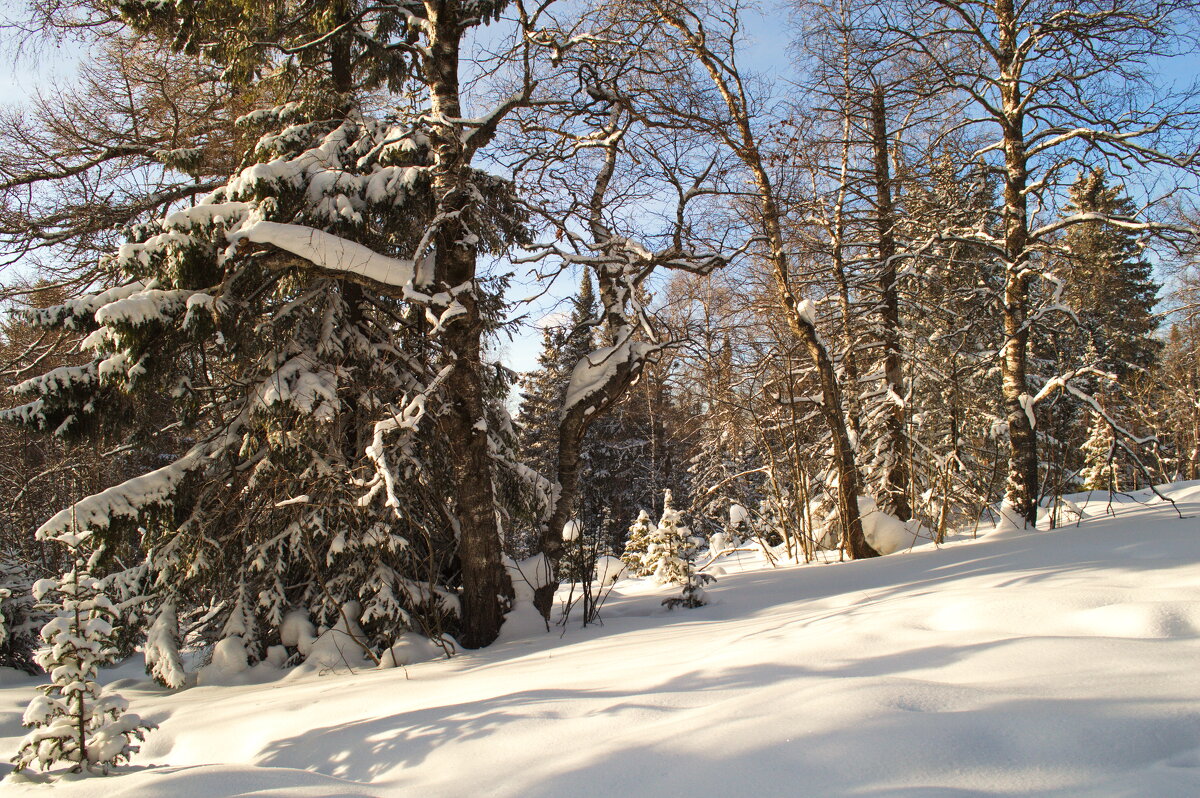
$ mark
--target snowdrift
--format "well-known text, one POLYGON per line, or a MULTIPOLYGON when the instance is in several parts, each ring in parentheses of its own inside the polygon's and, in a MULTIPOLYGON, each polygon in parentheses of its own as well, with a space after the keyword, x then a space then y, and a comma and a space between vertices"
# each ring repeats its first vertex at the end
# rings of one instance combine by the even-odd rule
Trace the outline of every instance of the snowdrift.
MULTIPOLYGON (((1185 518, 1152 497, 1072 497, 1086 514, 1077 526, 922 546, 877 560, 776 568, 749 557, 727 561, 705 609, 667 612, 659 604, 670 591, 643 580, 620 580, 603 614, 604 626, 519 636, 484 651, 399 668, 299 673, 264 684, 198 687, 171 694, 144 679, 139 660, 110 673, 139 715, 160 724, 124 776, 58 782, 53 796, 510 796, 1140 796, 1196 798, 1200 785, 1200 482, 1169 487, 1185 518)), ((9 673, 0 677, 0 754, 16 750, 20 713, 36 682, 9 673)), ((49 795, 45 786, 4 782, 0 791, 6 796, 49 795)))

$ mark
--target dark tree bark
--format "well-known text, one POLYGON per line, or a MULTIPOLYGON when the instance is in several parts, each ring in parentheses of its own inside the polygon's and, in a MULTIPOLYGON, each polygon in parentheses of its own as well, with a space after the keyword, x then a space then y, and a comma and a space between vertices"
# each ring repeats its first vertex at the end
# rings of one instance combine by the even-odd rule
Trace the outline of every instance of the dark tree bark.
MULTIPOLYGON (((875 87, 871 105, 872 127, 872 143, 876 205, 875 215, 881 299, 880 308, 880 324, 884 355, 883 369, 886 387, 891 394, 902 399, 906 394, 900 345, 900 313, 896 263, 895 217, 890 170, 890 153, 884 92, 883 87, 875 87)), ((893 399, 884 419, 885 447, 890 455, 883 481, 883 495, 879 497, 882 510, 904 521, 913 517, 909 500, 908 441, 905 431, 905 407, 893 399)))
MULTIPOLYGON (((458 528, 458 554, 462 580, 461 645, 474 649, 494 642, 504 621, 503 602, 513 591, 501 561, 501 546, 493 485, 494 466, 488 448, 482 351, 483 322, 476 292, 477 251, 462 220, 471 207, 470 162, 458 126, 444 122, 435 126, 432 145, 436 164, 433 182, 439 220, 435 241, 434 279, 440 290, 452 293, 465 310, 443 332, 444 347, 454 366, 445 383, 450 402, 445 415, 440 418, 454 465, 458 528)), ((458 2, 431 2, 426 3, 429 26, 428 52, 424 59, 425 78, 428 82, 433 116, 443 121, 461 118, 459 67, 463 14, 458 2)))

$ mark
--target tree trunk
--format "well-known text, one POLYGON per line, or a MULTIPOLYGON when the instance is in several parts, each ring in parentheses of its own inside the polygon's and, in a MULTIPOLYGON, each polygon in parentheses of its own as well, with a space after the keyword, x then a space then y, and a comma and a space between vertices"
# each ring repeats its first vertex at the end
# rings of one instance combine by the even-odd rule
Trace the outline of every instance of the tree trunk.
POLYGON ((708 46, 703 32, 692 31, 684 20, 668 9, 659 8, 658 13, 662 21, 682 34, 684 42, 708 73, 732 118, 732 123, 720 125, 721 135, 751 174, 758 196, 758 222, 765 236, 769 250, 767 255, 790 328, 804 344, 816 367, 822 391, 821 413, 829 428, 834 445, 835 465, 839 477, 838 508, 844 539, 851 556, 855 559, 879 555, 864 538, 857 500, 860 490, 860 481, 846 422, 845 410, 832 361, 812 319, 802 312, 797 295, 791 285, 790 266, 777 197, 753 129, 744 84, 731 63, 717 56, 708 46))
POLYGON ((1006 255, 1003 318, 1005 341, 1001 363, 1002 393, 1009 430, 1010 450, 1005 499, 1010 508, 1030 527, 1037 525, 1038 459, 1032 407, 1027 389, 1027 368, 1029 333, 1027 326, 1029 281, 1028 270, 1029 223, 1026 192, 1028 176, 1016 25, 1013 0, 995 0, 999 44, 997 52, 1002 77, 1001 86, 1004 119, 1003 146, 1006 167, 1004 190, 1005 251, 1006 255))
POLYGON ((905 405, 901 403, 906 395, 900 346, 900 328, 896 262, 897 248, 894 235, 895 218, 891 190, 889 146, 883 87, 875 87, 872 99, 872 136, 876 206, 877 241, 881 297, 880 310, 881 337, 884 348, 884 374, 890 405, 884 417, 884 445, 888 458, 884 472, 883 490, 879 508, 903 521, 913 517, 909 500, 908 442, 905 432, 905 405))
MULTIPOLYGON (((454 472, 458 524, 458 551, 462 582, 461 644, 468 648, 484 647, 496 639, 504 619, 502 603, 513 591, 501 561, 501 547, 493 485, 493 464, 489 453, 481 337, 483 330, 475 283, 477 252, 460 218, 470 207, 469 167, 457 126, 441 121, 432 135, 435 164, 433 188, 443 220, 435 238, 435 278, 440 290, 456 292, 456 300, 466 309, 443 332, 444 347, 454 366, 445 383, 449 400, 446 414, 439 419, 449 443, 454 472)), ((430 30, 425 66, 431 94, 431 111, 437 121, 461 118, 458 68, 461 27, 457 4, 427 2, 430 30)))
POLYGON ((879 556, 866 540, 863 532, 858 502, 861 484, 846 420, 842 396, 831 357, 811 319, 801 311, 798 299, 791 287, 779 213, 771 194, 765 172, 759 172, 762 214, 772 251, 771 256, 777 287, 791 329, 803 343, 816 368, 822 393, 821 414, 829 429, 833 441, 835 470, 838 476, 837 506, 844 542, 852 560, 879 556))

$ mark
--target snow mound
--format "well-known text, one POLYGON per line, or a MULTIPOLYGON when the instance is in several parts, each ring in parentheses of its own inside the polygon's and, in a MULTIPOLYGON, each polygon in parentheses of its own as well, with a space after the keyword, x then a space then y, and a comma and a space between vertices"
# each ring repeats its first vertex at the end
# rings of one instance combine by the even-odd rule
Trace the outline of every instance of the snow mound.
POLYGON ((619 558, 608 555, 597 557, 593 579, 601 585, 609 585, 614 584, 619 580, 626 570, 625 565, 619 558))
POLYGON ((562 537, 563 541, 568 542, 577 540, 580 536, 582 527, 579 521, 575 519, 572 519, 567 521, 562 530, 562 537))
POLYGON ((908 523, 901 521, 897 518, 878 509, 874 498, 860 496, 858 502, 864 536, 873 549, 881 554, 886 555, 911 548, 918 539, 918 534, 908 523))
POLYGON ((380 668, 387 668, 405 666, 437 659, 445 656, 445 650, 428 638, 412 633, 405 633, 398 638, 391 648, 386 651, 381 657, 380 668))
POLYGON ((306 656, 310 653, 313 644, 317 638, 316 628, 312 623, 306 610, 298 609, 289 612, 285 615, 280 628, 280 641, 284 646, 296 648, 302 656, 306 656))
POLYGON ((340 611, 339 618, 333 627, 324 631, 312 642, 304 662, 294 670, 291 675, 344 671, 366 667, 372 664, 364 648, 366 636, 358 623, 362 607, 356 602, 348 602, 340 611))

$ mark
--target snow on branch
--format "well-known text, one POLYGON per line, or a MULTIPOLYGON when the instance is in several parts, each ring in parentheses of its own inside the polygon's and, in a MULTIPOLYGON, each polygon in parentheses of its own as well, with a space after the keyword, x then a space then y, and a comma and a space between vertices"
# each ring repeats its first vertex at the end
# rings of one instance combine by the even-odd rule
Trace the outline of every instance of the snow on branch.
POLYGON ((597 394, 606 392, 609 384, 623 368, 636 368, 653 352, 660 348, 657 344, 627 338, 617 346, 594 350, 576 364, 567 387, 561 412, 564 416, 576 406, 597 394))
POLYGON ((259 221, 228 234, 233 247, 243 240, 277 247, 311 262, 318 267, 330 271, 357 275, 383 285, 403 287, 411 283, 415 273, 415 263, 411 260, 388 257, 347 239, 306 226, 263 221, 259 221))
POLYGON ((151 506, 168 504, 186 475, 204 465, 209 446, 201 445, 194 448, 173 463, 153 471, 131 479, 82 500, 59 512, 40 527, 35 535, 38 540, 49 540, 84 529, 95 530, 108 528, 115 518, 136 518, 151 506))

